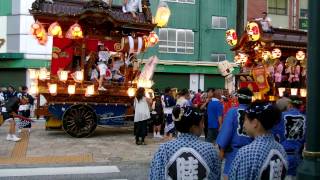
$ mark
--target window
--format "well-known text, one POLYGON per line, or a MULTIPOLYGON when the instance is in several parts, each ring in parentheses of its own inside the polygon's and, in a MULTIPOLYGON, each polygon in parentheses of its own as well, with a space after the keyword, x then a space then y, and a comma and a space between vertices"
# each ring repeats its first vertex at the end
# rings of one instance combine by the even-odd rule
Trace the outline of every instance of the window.
POLYGON ((299 24, 299 29, 302 30, 307 30, 308 28, 308 10, 306 9, 300 9, 300 13, 299 24))
POLYGON ((268 3, 268 11, 270 14, 283 15, 287 15, 287 0, 269 0, 268 3))
POLYGON ((218 54, 215 53, 211 54, 211 60, 214 62, 220 62, 226 60, 226 54, 218 54))
POLYGON ((215 29, 227 29, 227 17, 224 17, 212 16, 212 28, 215 29))
POLYGON ((194 52, 194 32, 191 30, 177 29, 161 28, 163 29, 159 29, 159 52, 166 53, 170 53, 189 54, 193 54, 194 52))
POLYGON ((195 4, 195 0, 164 0, 162 1, 173 2, 184 3, 195 4))

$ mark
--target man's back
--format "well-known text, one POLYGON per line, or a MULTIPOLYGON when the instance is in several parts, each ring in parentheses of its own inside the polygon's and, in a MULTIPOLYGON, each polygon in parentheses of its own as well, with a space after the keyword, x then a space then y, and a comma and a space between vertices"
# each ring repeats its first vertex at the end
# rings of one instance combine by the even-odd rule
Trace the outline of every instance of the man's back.
POLYGON ((208 118, 208 127, 211 128, 219 128, 219 117, 222 116, 223 110, 223 106, 221 102, 218 99, 214 98, 210 101, 212 102, 209 102, 207 110, 208 118))

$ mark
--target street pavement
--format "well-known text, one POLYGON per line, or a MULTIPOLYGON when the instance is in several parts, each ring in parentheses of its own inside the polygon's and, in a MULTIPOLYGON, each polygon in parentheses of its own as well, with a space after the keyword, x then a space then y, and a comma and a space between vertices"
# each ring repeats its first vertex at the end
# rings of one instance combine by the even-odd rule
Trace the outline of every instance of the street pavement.
POLYGON ((89 180, 93 179, 102 180, 122 180, 126 179, 131 180, 147 180, 151 159, 161 143, 165 140, 153 139, 151 133, 146 139, 147 146, 137 146, 134 139, 132 126, 122 127, 98 127, 93 135, 87 138, 75 138, 71 137, 61 130, 55 130, 45 131, 45 121, 34 121, 30 134, 26 129, 20 134, 22 141, 17 143, 6 140, 8 126, 8 122, 0 127, 0 180, 14 179, 15 180, 64 180, 68 179, 81 180, 89 180))
POLYGON ((134 139, 132 127, 98 127, 93 135, 87 138, 74 138, 69 136, 61 130, 45 131, 45 121, 36 121, 33 125, 30 135, 26 130, 21 133, 21 137, 28 140, 17 143, 5 140, 8 128, 8 124, 6 123, 0 127, 0 179, 95 179, 134 179, 141 180, 148 179, 148 173, 151 160, 155 152, 163 141, 149 137, 146 140, 147 146, 137 146, 134 139))

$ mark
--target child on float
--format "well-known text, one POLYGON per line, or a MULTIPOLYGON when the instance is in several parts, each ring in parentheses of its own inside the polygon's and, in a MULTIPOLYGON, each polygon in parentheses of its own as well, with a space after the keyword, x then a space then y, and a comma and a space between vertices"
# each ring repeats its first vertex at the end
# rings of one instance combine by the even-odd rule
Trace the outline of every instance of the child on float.
POLYGON ((136 14, 138 12, 142 12, 142 4, 141 0, 123 0, 123 4, 122 9, 124 13, 130 12, 132 14, 133 18, 137 20, 138 18, 136 14))
POLYGON ((108 66, 110 70, 111 74, 111 79, 116 81, 117 82, 124 82, 125 79, 123 74, 120 71, 120 67, 117 63, 116 65, 115 63, 111 58, 108 63, 108 66))
POLYGON ((255 101, 247 108, 245 112, 244 127, 245 132, 251 137, 255 138, 251 143, 239 149, 235 158, 232 163, 230 173, 228 179, 231 180, 236 180, 243 179, 248 180, 271 179, 284 179, 288 170, 287 157, 286 153, 283 147, 275 140, 271 130, 275 124, 279 122, 281 115, 280 110, 274 105, 265 102, 259 101, 255 101))
POLYGON ((114 52, 110 52, 108 48, 105 48, 104 44, 101 42, 99 42, 98 45, 98 60, 97 64, 99 71, 100 76, 99 79, 99 85, 98 90, 104 91, 106 90, 103 86, 103 81, 107 76, 108 67, 107 66, 108 61, 112 55, 117 54, 114 52))

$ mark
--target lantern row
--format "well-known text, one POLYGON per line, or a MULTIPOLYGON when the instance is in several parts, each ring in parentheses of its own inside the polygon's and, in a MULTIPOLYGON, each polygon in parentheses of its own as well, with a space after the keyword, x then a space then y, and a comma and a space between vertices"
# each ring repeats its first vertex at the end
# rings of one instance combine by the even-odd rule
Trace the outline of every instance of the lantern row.
MULTIPOLYGON (((44 45, 47 43, 48 39, 48 35, 54 37, 63 38, 62 31, 62 29, 58 22, 55 22, 50 25, 48 29, 48 34, 46 31, 43 25, 38 21, 37 21, 31 25, 31 34, 38 40, 39 44, 44 45)), ((66 38, 71 39, 82 39, 83 37, 83 32, 81 27, 78 23, 74 23, 68 30, 65 35, 66 38)), ((147 47, 153 47, 154 45, 158 43, 159 39, 156 33, 152 31, 152 32, 149 33, 149 36, 145 36, 144 38, 146 46, 147 47)))

